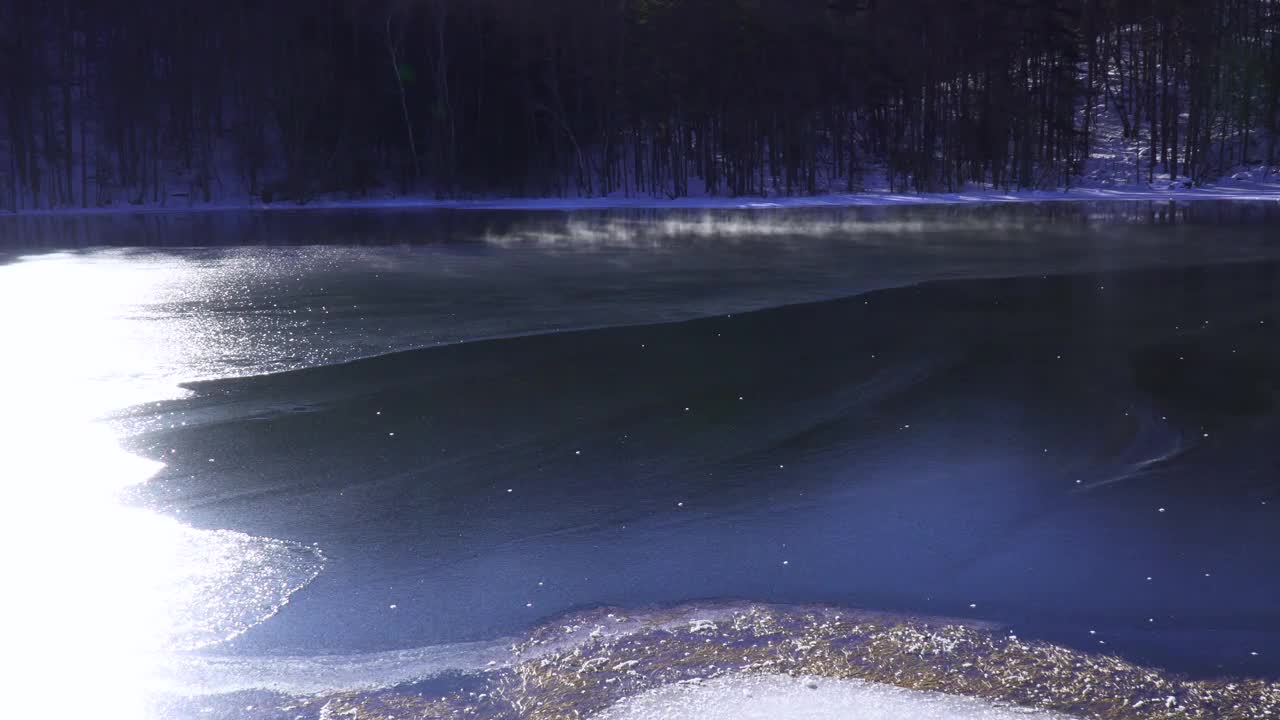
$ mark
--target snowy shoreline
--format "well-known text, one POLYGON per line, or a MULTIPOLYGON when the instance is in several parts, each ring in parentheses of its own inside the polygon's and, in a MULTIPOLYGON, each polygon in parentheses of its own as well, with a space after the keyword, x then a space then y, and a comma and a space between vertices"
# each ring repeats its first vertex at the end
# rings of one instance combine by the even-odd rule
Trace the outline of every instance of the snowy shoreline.
POLYGON ((758 210, 796 208, 838 208, 1063 202, 1135 201, 1280 201, 1280 175, 1264 181, 1231 182, 1198 188, 1084 187, 1048 191, 1013 191, 978 190, 963 192, 922 194, 879 191, 801 196, 755 197, 692 196, 671 199, 652 197, 622 196, 555 198, 519 197, 471 199, 438 199, 416 196, 338 200, 317 200, 302 205, 284 202, 269 204, 248 201, 203 203, 182 206, 153 204, 112 206, 97 208, 56 208, 0 212, 0 217, 103 215, 232 211, 283 212, 318 210, 483 210, 550 211, 650 209, 758 210))

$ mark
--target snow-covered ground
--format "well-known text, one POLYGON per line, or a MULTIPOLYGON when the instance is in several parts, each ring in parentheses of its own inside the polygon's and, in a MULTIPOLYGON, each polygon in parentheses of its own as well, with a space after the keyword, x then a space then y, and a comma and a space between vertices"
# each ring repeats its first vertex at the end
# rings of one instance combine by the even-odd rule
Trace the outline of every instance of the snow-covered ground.
POLYGON ((1007 705, 998 705, 976 698, 912 690, 862 681, 825 678, 799 679, 784 675, 753 675, 743 674, 696 683, 667 685, 628 699, 596 716, 596 720, 1067 720, 1069 716, 1007 705))
POLYGON ((1065 189, 1008 191, 978 188, 962 192, 925 194, 909 193, 892 193, 886 190, 801 196, 697 196, 673 198, 642 196, 623 196, 544 198, 499 197, 478 199, 436 199, 428 197, 400 196, 374 197, 362 199, 321 199, 302 205, 281 202, 268 205, 248 200, 177 206, 127 205, 85 209, 75 208, 22 211, 23 215, 100 214, 245 210, 272 211, 396 208, 403 209, 513 210, 644 209, 676 208, 695 209, 762 209, 775 208, 889 206, 1067 201, 1146 200, 1172 201, 1177 200, 1280 200, 1280 172, 1240 170, 1233 177, 1200 187, 1182 187, 1170 183, 1146 185, 1090 184, 1065 189))

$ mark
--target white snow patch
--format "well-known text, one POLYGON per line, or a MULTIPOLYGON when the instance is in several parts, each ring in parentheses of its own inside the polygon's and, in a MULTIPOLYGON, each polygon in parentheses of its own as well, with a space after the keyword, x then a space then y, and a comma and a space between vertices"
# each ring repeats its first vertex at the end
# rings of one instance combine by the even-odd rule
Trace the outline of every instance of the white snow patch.
POLYGON ((737 675, 718 678, 698 683, 667 685, 625 700, 595 716, 595 720, 981 720, 1067 720, 1070 716, 1050 712, 997 704, 971 697, 904 689, 893 686, 862 681, 821 678, 803 680, 784 675, 737 675))

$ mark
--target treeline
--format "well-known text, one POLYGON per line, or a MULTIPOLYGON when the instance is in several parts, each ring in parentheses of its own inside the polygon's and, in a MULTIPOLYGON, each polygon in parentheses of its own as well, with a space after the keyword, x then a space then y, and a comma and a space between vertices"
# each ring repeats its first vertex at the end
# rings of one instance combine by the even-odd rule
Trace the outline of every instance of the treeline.
POLYGON ((973 182, 1012 188, 1070 185, 1104 131, 1117 124, 1128 146, 1141 148, 1133 180, 1164 174, 1201 183, 1235 164, 1277 161, 1280 114, 1280 0, 272 0, 41 0, 0 0, 0 207, 12 209, 210 201, 245 196, 302 202, 319 194, 554 195, 795 194, 859 189, 873 167, 900 191, 953 191, 973 182))

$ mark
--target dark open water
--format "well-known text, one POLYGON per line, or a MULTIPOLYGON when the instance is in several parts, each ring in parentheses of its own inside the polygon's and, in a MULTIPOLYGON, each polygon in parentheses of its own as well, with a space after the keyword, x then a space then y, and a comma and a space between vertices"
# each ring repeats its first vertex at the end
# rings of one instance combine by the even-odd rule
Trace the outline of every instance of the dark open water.
MULTIPOLYGON (((221 689, 270 688, 285 695, 371 688, 484 668, 500 646, 566 614, 610 605, 632 612, 699 602, 816 605, 989 621, 1019 636, 1201 678, 1280 677, 1280 203, 1121 203, 904 210, 530 213, 325 212, 0 219, 14 286, 92 305, 94 287, 117 299, 91 312, 105 339, 63 374, 100 400, 84 416, 106 417, 120 447, 163 466, 112 497, 181 523, 185 553, 165 568, 169 583, 198 587, 159 632, 165 692, 202 698, 147 706, 179 718, 221 689)), ((35 401, 65 377, 21 365, 35 401)), ((31 321, 8 334, 44 342, 49 329, 31 321)), ((62 500, 42 496, 36 507, 56 524, 62 500)), ((276 696, 253 712, 293 717, 276 696)))

